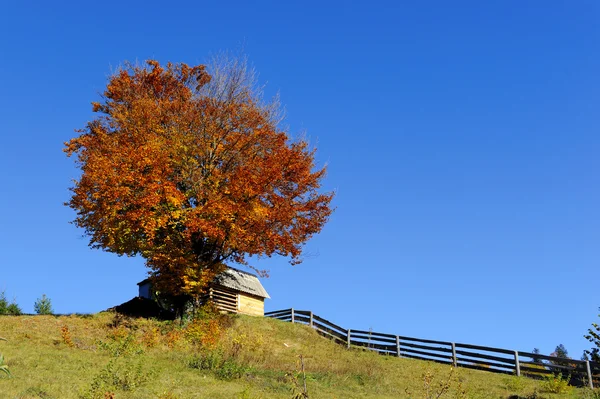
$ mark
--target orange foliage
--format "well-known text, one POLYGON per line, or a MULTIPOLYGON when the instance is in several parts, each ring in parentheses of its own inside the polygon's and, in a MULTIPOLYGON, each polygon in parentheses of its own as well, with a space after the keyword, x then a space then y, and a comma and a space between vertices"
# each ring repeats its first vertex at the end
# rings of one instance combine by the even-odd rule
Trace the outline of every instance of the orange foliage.
POLYGON ((65 325, 61 327, 61 336, 63 340, 64 343, 70 347, 74 347, 75 346, 73 341, 72 340, 70 329, 69 330, 68 326, 65 325))
POLYGON ((299 262, 303 244, 323 227, 331 212, 330 203, 334 194, 317 192, 326 169, 314 170, 314 152, 305 141, 291 141, 287 134, 279 129, 270 108, 262 104, 252 86, 237 85, 236 75, 227 77, 228 83, 212 81, 204 66, 172 65, 162 66, 156 61, 148 61, 146 66, 128 66, 110 78, 101 102, 93 103, 93 110, 100 115, 79 132, 80 136, 65 143, 68 156, 74 155, 83 173, 72 189, 72 198, 67 204, 78 213, 73 223, 85 230, 90 239, 90 246, 123 255, 140 255, 144 257, 158 288, 164 293, 198 295, 228 261, 246 264, 247 256, 275 254, 290 257, 293 264, 299 262))

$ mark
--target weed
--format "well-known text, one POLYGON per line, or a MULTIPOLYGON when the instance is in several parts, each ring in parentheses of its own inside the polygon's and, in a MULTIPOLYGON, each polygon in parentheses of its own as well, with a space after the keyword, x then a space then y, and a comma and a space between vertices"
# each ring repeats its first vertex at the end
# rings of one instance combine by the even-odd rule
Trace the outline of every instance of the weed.
POLYGON ((183 334, 181 330, 173 329, 175 330, 168 331, 165 336, 167 346, 171 349, 175 348, 178 345, 182 338, 183 334))
POLYGON ((158 345, 159 344, 161 335, 159 330, 155 327, 151 327, 149 328, 144 330, 144 332, 141 339, 143 345, 147 348, 152 348, 158 345))
POLYGON ((185 329, 185 335, 189 342, 195 345, 210 349, 214 349, 219 341, 221 337, 230 323, 229 316, 220 314, 211 302, 202 306, 195 316, 187 325, 185 329))
POLYGON ((109 353, 113 357, 118 357, 135 355, 139 355, 144 352, 140 344, 138 344, 133 334, 129 333, 123 337, 112 337, 109 341, 105 341, 97 340, 97 346, 101 349, 109 353))
POLYGON ((66 324, 61 327, 61 336, 63 341, 66 345, 70 347, 74 347, 75 346, 72 340, 71 333, 69 328, 66 324))
POLYGON ((583 394, 582 399, 600 399, 600 389, 594 389, 586 388, 583 392, 583 394))
POLYGON ((292 384, 292 399, 307 399, 309 398, 306 381, 306 375, 304 365, 304 360, 305 358, 302 354, 298 356, 299 358, 300 368, 299 372, 295 374, 289 373, 286 375, 289 379, 292 384), (299 376, 302 376, 302 386, 298 380, 299 376))
MULTIPOLYGON (((150 379, 150 374, 144 371, 142 365, 142 360, 138 358, 144 352, 141 346, 135 339, 133 333, 129 332, 124 336, 120 331, 119 333, 110 335, 108 341, 97 340, 97 347, 107 352, 111 357, 109 361, 93 379, 89 387, 81 396, 83 399, 103 399, 115 397, 115 390, 128 391, 133 391, 150 379)), ((118 327, 112 330, 125 330, 118 327)))
MULTIPOLYGON (((11 377, 11 373, 8 367, 9 366, 4 363, 4 358, 2 354, 0 354, 0 372, 3 372, 6 376, 11 377)), ((6 339, 1 337, 0 336, 0 340, 5 341, 6 341, 6 339)))
POLYGON ((109 395, 114 395, 114 390, 133 391, 149 379, 149 374, 143 371, 141 362, 136 363, 131 361, 119 362, 116 358, 112 358, 105 366, 94 378, 88 390, 81 395, 83 399, 105 399, 109 395))
POLYGON ((519 393, 523 391, 526 385, 526 382, 525 377, 519 376, 514 375, 514 376, 507 377, 504 381, 507 388, 509 390, 512 392, 517 392, 519 393))
POLYGON ((157 399, 179 399, 180 397, 172 392, 170 391, 164 391, 164 392, 159 394, 157 397, 157 399))
MULTIPOLYGON (((463 399, 467 397, 467 393, 460 380, 456 378, 456 368, 451 367, 448 376, 445 380, 439 381, 436 384, 436 379, 433 371, 429 368, 425 370, 421 376, 422 382, 422 389, 420 393, 423 399, 438 399, 443 397, 447 394, 453 393, 455 398, 463 399)), ((407 389, 404 390, 412 399, 412 397, 416 398, 417 396, 407 389)))
POLYGON ((49 393, 42 389, 38 387, 29 387, 24 391, 17 396, 17 399, 53 399, 53 398, 49 393))
POLYGON ((542 384, 542 388, 545 392, 554 393, 566 393, 570 392, 571 388, 569 385, 570 377, 565 378, 560 373, 553 375, 547 376, 545 380, 544 380, 542 384))
POLYGON ((217 350, 204 350, 196 356, 188 361, 188 367, 203 370, 212 371, 216 377, 222 380, 231 380, 241 378, 248 370, 248 368, 236 362, 235 359, 224 357, 222 352, 217 350))
POLYGON ((4 362, 4 357, 1 353, 0 355, 0 372, 6 373, 4 374, 9 377, 11 377, 12 376, 10 371, 8 368, 8 364, 7 366, 4 362))

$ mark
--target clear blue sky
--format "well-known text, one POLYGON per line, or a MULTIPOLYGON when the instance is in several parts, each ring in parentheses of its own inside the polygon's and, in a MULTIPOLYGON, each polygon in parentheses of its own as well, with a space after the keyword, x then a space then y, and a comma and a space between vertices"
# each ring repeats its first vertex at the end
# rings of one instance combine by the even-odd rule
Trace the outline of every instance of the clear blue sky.
POLYGON ((109 74, 125 60, 200 63, 218 51, 244 49, 270 94, 280 91, 292 135, 306 133, 318 150, 318 162, 329 167, 324 189, 336 191, 336 211, 326 228, 307 245, 305 263, 292 268, 284 258, 256 264, 272 271, 264 283, 272 298, 266 302, 267 311, 291 307, 310 310, 345 327, 523 350, 539 347, 546 355, 562 342, 576 359, 589 344, 581 337, 598 317, 600 245, 600 142, 599 129, 600 81, 600 3, 593 0, 575 1, 499 1, 361 2, 230 2, 86 2, 3 2, 0 6, 0 176, 0 289, 31 313, 36 298, 47 293, 57 312, 96 312, 129 300, 137 294, 136 283, 146 276, 143 261, 89 249, 81 231, 68 223, 75 214, 61 204, 69 198, 68 188, 79 173, 62 152, 63 143, 93 117, 90 102, 97 101, 109 74))

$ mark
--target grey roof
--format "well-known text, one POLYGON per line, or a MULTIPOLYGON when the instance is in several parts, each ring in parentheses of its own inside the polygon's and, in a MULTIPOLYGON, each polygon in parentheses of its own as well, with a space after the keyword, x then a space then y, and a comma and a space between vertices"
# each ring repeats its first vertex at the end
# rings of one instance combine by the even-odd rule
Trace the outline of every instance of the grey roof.
POLYGON ((270 298, 270 297, 260 282, 257 276, 240 270, 229 267, 215 278, 214 282, 225 287, 229 288, 264 298, 270 298))
MULTIPOLYGON (((258 279, 256 275, 229 267, 226 270, 215 277, 214 282, 215 283, 231 289, 243 292, 264 298, 271 298, 258 279)), ((144 285, 150 282, 148 278, 136 284, 139 286, 144 285)))

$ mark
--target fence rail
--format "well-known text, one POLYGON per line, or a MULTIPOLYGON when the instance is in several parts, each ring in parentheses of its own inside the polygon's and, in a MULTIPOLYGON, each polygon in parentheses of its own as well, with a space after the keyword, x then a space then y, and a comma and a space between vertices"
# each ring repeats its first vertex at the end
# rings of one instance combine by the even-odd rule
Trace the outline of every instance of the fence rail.
POLYGON ((596 387, 600 386, 600 363, 595 362, 561 358, 519 351, 475 345, 423 339, 370 331, 346 329, 308 311, 292 308, 264 313, 266 317, 309 325, 322 335, 350 348, 360 348, 373 351, 383 355, 433 361, 464 368, 536 378, 559 374, 566 378, 570 378, 570 385, 596 387))

